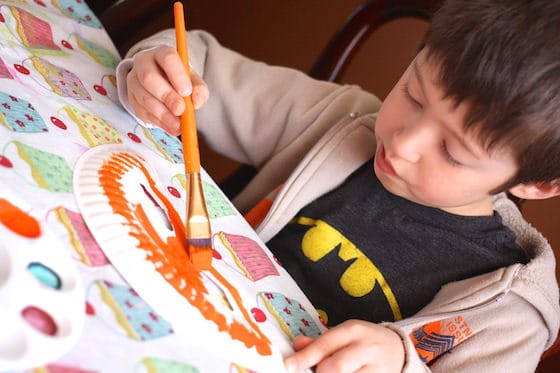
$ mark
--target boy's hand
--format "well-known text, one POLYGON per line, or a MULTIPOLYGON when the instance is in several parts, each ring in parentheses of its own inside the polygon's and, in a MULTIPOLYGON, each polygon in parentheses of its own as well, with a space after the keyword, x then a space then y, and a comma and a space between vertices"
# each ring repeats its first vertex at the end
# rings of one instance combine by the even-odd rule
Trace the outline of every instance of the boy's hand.
POLYGON ((133 67, 127 77, 127 92, 130 103, 137 117, 144 121, 160 127, 172 135, 179 135, 181 131, 178 116, 184 111, 185 107, 183 96, 188 96, 192 92, 193 105, 197 110, 208 100, 209 92, 207 85, 196 73, 192 72, 189 79, 178 53, 174 48, 167 46, 161 46, 156 48, 138 53, 133 57, 133 67))
POLYGON ((388 328, 369 322, 357 320, 349 320, 331 329, 324 334, 314 339, 307 337, 298 337, 293 341, 296 352, 285 360, 285 365, 290 373, 301 372, 316 365, 316 373, 355 372, 363 373, 368 372, 401 372, 404 364, 405 355, 403 343, 399 335, 388 328))

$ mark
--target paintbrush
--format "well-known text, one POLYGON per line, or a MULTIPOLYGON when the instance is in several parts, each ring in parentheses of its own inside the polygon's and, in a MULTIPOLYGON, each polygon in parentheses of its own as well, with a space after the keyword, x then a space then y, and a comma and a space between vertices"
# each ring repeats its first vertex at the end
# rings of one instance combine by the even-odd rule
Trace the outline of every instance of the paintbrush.
MULTIPOLYGON (((186 207, 186 230, 187 250, 190 260, 198 270, 206 270, 210 268, 213 254, 211 229, 209 216, 206 206, 202 185, 200 170, 200 157, 198 144, 196 120, 191 95, 184 97, 186 108, 180 118, 182 129, 182 141, 188 193, 186 207)), ((177 50, 189 77, 191 74, 188 59, 188 51, 183 6, 181 2, 174 2, 174 17, 176 36, 177 50)))

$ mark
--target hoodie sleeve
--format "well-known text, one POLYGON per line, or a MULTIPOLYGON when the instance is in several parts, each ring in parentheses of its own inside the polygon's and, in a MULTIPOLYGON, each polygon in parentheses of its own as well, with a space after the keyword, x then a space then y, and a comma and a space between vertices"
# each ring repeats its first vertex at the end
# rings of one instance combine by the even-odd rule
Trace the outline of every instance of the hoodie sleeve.
MULTIPOLYGON (((210 91, 210 99, 196 114, 200 132, 208 144, 216 151, 240 162, 259 167, 283 150, 298 141, 299 156, 303 156, 309 149, 326 131, 351 113, 362 114, 377 112, 381 102, 374 96, 355 86, 341 85, 312 79, 305 74, 293 69, 269 65, 251 60, 219 44, 214 37, 204 31, 191 31, 188 35, 190 61, 193 68, 208 84, 210 91)), ((142 50, 165 44, 175 47, 174 30, 165 30, 133 46, 119 67, 118 74, 118 88, 121 95, 126 91, 126 75, 131 67, 130 57, 142 50)), ((126 97, 122 104, 127 106, 126 97)))
MULTIPOLYGON (((556 335, 546 323, 540 310, 517 293, 515 286, 489 299, 482 299, 487 289, 477 290, 475 297, 481 299, 481 304, 465 304, 462 299, 457 299, 461 294, 469 294, 463 290, 467 287, 476 288, 477 280, 470 279, 463 283, 448 284, 441 290, 439 298, 416 316, 394 323, 384 324, 389 328, 397 332, 404 341, 406 356, 404 373, 423 372, 529 372, 535 371, 541 355, 554 339, 556 335), (445 298, 449 303, 439 303, 445 298)), ((487 276, 507 277, 515 273, 515 266, 506 270, 499 270, 487 276)), ((477 283, 483 287, 487 278, 477 283)))

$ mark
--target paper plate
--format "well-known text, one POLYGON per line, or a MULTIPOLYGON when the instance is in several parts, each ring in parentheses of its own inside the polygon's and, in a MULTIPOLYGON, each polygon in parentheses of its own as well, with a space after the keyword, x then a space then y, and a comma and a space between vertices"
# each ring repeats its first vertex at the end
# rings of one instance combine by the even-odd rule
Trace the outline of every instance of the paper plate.
POLYGON ((232 361, 254 370, 271 372, 284 370, 281 355, 263 334, 241 302, 242 294, 215 270, 199 272, 192 268, 180 241, 184 239, 179 232, 184 225, 184 217, 170 201, 171 197, 180 206, 185 206, 185 199, 174 198, 161 183, 157 174, 143 157, 122 145, 102 145, 89 150, 78 160, 74 172, 74 192, 85 222, 101 248, 110 261, 139 296, 163 318, 172 325, 174 333, 188 336, 187 342, 214 352, 219 345, 220 358, 232 361))
POLYGON ((31 236, 17 229, 5 218, 0 224, 0 371, 23 369, 41 365, 55 360, 70 349, 77 341, 81 333, 85 317, 85 302, 84 289, 74 263, 70 258, 70 254, 63 250, 64 246, 44 224, 30 214, 32 210, 26 203, 8 190, 3 190, 0 185, 0 197, 3 201, 3 212, 14 211, 21 215, 16 219, 27 218, 36 228, 31 236))

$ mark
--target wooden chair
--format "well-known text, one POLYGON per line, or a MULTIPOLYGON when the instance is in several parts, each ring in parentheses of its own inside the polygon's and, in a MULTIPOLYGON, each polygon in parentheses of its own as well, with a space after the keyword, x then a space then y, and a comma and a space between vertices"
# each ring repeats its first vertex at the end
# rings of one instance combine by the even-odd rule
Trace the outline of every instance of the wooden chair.
POLYGON ((367 38, 381 26, 390 21, 400 18, 416 18, 429 21, 434 11, 442 0, 368 0, 354 11, 330 41, 310 71, 309 75, 317 79, 338 82, 343 73, 367 38))
MULTIPOLYGON (((377 29, 388 22, 402 17, 415 18, 429 21, 434 11, 441 4, 442 0, 367 0, 352 13, 327 45, 309 73, 314 78, 336 82, 340 80, 343 73, 367 38, 377 29)), ((143 24, 163 14, 170 9, 174 0, 123 0, 119 1, 111 0, 96 0, 90 6, 97 14, 119 50, 123 53, 126 46, 130 46, 130 42, 143 24)), ((239 170, 219 185, 230 198, 237 194, 248 182, 254 175, 256 171, 251 166, 242 166, 239 170)), ((556 371, 560 366, 560 336, 553 346, 546 351, 543 355, 537 372, 544 373, 556 371)), ((522 201, 513 198, 520 208, 522 201)))

